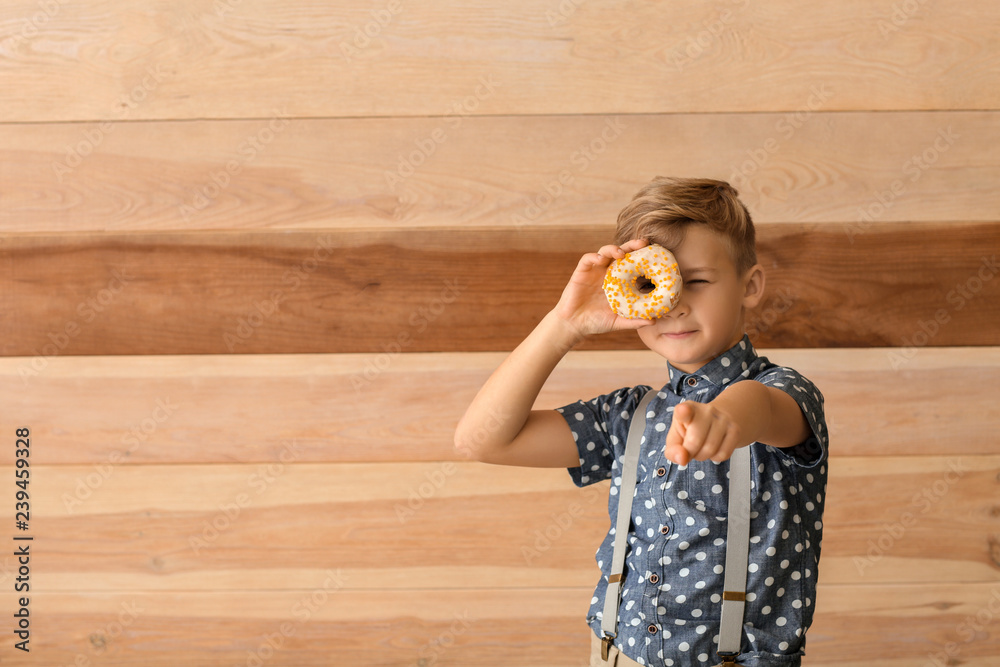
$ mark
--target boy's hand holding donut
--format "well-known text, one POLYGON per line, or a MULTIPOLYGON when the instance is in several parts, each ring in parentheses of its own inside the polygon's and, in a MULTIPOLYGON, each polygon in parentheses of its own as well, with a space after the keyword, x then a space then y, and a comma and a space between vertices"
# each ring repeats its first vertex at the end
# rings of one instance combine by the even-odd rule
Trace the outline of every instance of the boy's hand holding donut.
POLYGON ((646 246, 648 242, 644 239, 634 239, 620 246, 612 245, 603 246, 597 253, 588 253, 582 257, 554 310, 555 315, 571 328, 579 340, 585 336, 619 330, 636 329, 653 324, 653 319, 626 319, 611 309, 602 287, 608 268, 612 262, 639 248, 646 246))

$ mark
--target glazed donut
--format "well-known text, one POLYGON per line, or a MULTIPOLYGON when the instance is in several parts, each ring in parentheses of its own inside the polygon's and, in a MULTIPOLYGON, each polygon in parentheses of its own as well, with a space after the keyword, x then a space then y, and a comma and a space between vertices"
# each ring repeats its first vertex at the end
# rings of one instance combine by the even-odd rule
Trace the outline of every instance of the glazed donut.
POLYGON ((671 310, 679 301, 682 282, 676 259, 670 251, 660 245, 652 244, 628 253, 624 258, 614 261, 608 269, 602 286, 611 308, 621 316, 627 318, 657 319, 671 310))

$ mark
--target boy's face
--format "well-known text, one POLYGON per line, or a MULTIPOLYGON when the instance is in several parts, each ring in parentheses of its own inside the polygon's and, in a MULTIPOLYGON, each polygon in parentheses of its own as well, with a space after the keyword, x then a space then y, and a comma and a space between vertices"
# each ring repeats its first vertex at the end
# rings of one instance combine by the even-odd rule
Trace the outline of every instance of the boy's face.
POLYGON ((691 224, 686 230, 683 242, 673 250, 684 282, 680 300, 676 307, 649 326, 638 329, 638 334, 647 347, 664 357, 676 368, 686 373, 693 372, 743 339, 744 308, 751 308, 761 300, 763 289, 763 272, 759 265, 752 268, 743 276, 737 275, 736 268, 722 238, 706 227, 691 224))

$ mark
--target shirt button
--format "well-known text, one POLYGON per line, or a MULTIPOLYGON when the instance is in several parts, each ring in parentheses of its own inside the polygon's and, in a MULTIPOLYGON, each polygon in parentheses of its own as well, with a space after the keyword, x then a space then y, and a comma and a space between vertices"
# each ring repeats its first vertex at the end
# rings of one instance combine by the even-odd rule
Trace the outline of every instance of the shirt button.
POLYGON ((659 578, 657 574, 654 573, 650 575, 648 579, 650 583, 654 584, 658 583, 659 579, 659 578))
POLYGON ((658 631, 655 625, 651 624, 650 624, 647 629, 649 633, 654 634, 658 631))
POLYGON ((663 535, 669 534, 670 530, 669 526, 665 525, 662 525, 660 529, 661 534, 665 534, 663 535))
POLYGON ((665 467, 659 467, 656 471, 656 476, 661 477, 665 475, 666 471, 665 467))
POLYGON ((696 377, 692 376, 687 378, 686 383, 687 385, 691 387, 695 387, 698 383, 698 379, 696 377))

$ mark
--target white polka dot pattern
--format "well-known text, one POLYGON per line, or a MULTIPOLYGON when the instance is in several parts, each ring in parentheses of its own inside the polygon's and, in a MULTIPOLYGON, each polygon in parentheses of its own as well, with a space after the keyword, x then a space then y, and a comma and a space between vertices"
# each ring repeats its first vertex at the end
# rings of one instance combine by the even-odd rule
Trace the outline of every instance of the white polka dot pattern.
MULTIPOLYGON (((662 453, 674 406, 685 400, 708 402, 732 383, 749 378, 790 394, 800 406, 813 434, 805 442, 785 450, 755 442, 751 447, 753 482, 747 606, 744 619, 752 631, 744 632, 742 660, 779 653, 794 659, 781 664, 796 665, 794 658, 803 654, 805 631, 812 622, 822 530, 828 440, 822 394, 806 377, 757 355, 747 337, 692 375, 667 365, 670 382, 657 393, 649 407, 630 529, 616 643, 627 657, 647 665, 714 664, 724 568, 729 463, 691 461, 685 466, 672 465, 662 453)), ((580 401, 558 409, 572 429, 582 465, 568 470, 578 487, 613 477, 608 508, 613 523, 617 512, 620 462, 632 413, 649 386, 623 388, 588 401, 580 401)), ((588 617, 591 628, 600 636, 601 614, 614 537, 610 530, 595 555, 603 574, 595 590, 588 617)))

